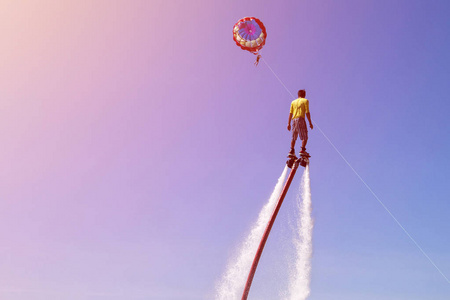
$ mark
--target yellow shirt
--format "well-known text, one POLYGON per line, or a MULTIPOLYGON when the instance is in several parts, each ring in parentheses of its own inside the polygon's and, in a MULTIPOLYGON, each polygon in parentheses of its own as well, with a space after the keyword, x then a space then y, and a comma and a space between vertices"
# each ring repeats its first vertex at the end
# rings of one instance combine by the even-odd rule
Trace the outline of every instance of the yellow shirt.
POLYGON ((309 113, 309 103, 308 99, 304 98, 299 98, 291 102, 290 113, 294 114, 292 118, 295 119, 300 117, 305 118, 305 114, 308 113, 309 113))

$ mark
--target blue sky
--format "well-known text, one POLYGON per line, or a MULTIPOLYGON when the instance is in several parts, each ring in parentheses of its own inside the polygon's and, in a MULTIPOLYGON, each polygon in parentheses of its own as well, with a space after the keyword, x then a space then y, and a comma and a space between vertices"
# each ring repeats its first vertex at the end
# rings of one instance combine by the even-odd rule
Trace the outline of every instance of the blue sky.
MULTIPOLYGON (((448 6, 445 2, 396 1, 356 1, 285 3, 271 6, 259 1, 233 10, 235 20, 247 15, 255 15, 265 22, 268 32, 268 40, 262 55, 293 94, 300 88, 306 88, 313 118, 353 166, 444 273, 448 274, 450 249, 448 220, 449 205, 445 198, 448 193, 448 125, 446 111, 449 107, 447 77, 449 68, 448 6)), ((197 75, 210 70, 216 79, 198 93, 205 103, 185 144, 193 147, 187 156, 188 162, 197 157, 196 163, 188 166, 201 171, 196 183, 189 180, 182 183, 180 201, 183 213, 173 213, 190 225, 191 242, 203 245, 206 249, 196 252, 199 258, 187 270, 205 264, 204 278, 220 278, 228 258, 248 231, 280 174, 289 142, 289 135, 285 128, 291 98, 263 63, 254 69, 253 56, 234 48, 231 41, 221 50, 216 50, 211 68, 201 68, 197 75)), ((316 129, 310 132, 311 177, 315 224, 311 299, 446 299, 450 293, 449 285, 402 231, 316 129)), ((275 242, 286 234, 290 204, 295 198, 295 188, 287 198, 261 261, 250 296, 259 299, 273 299, 278 293, 275 287, 267 288, 269 282, 276 282, 280 272, 274 264, 284 253, 283 246, 275 242)), ((188 245, 185 258, 189 259, 190 249, 188 245)), ((183 237, 184 228, 178 232, 183 237)))
MULTIPOLYGON (((266 25, 268 37, 261 54, 293 95, 303 87, 309 100, 312 118, 446 276, 450 277, 450 205, 448 201, 450 171, 449 74, 450 66, 449 1, 228 1, 154 1, 54 2, 34 6, 12 1, 3 5, 1 55, 8 58, 0 71, 2 103, 0 118, 1 199, 1 245, 0 296, 6 299, 86 299, 211 299, 228 261, 252 226, 282 172, 291 137, 286 128, 291 97, 264 63, 254 67, 255 56, 238 48, 231 37, 234 23, 245 16, 256 16, 266 25)), ((449 299, 450 286, 365 187, 316 127, 310 134, 307 149, 312 154, 310 169, 314 221, 311 300, 449 299)), ((249 299, 276 299, 284 285, 289 258, 294 202, 301 175, 297 175, 276 221, 257 270, 249 299)))

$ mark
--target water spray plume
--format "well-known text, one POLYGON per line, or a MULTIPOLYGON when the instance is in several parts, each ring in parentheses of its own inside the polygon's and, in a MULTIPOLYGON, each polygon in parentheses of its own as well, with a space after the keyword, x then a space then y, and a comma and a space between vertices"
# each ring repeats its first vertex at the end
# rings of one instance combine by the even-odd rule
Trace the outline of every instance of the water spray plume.
POLYGON ((237 254, 229 263, 222 279, 219 283, 216 292, 216 300, 224 300, 239 299, 245 284, 249 270, 256 252, 262 235, 270 218, 275 205, 281 193, 288 170, 287 166, 285 167, 267 203, 262 209, 255 224, 252 228, 248 236, 241 246, 237 254))
POLYGON ((309 166, 307 166, 304 172, 301 182, 299 193, 297 197, 298 203, 299 216, 296 226, 296 231, 294 237, 294 244, 296 251, 295 265, 291 272, 289 288, 289 300, 306 300, 310 293, 311 268, 312 248, 312 238, 313 228, 312 209, 310 183, 309 170, 309 166))

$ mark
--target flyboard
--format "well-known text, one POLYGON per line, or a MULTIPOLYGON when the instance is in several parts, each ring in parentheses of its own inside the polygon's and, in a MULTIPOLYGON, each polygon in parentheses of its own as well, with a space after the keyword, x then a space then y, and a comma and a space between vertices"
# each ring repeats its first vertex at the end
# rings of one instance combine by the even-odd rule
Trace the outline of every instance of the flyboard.
POLYGON ((293 154, 289 154, 288 157, 289 158, 286 163, 289 168, 291 168, 288 178, 277 202, 276 206, 268 223, 256 253, 248 276, 241 300, 247 300, 247 299, 256 269, 263 251, 264 247, 281 206, 296 172, 299 165, 305 167, 309 165, 309 161, 310 155, 306 153, 300 153, 300 158, 298 158, 293 154))
POLYGON ((305 166, 309 165, 309 159, 311 156, 307 153, 300 153, 300 158, 297 158, 294 154, 290 154, 287 156, 288 160, 286 162, 287 166, 292 169, 293 166, 296 161, 303 167, 307 167, 305 166))

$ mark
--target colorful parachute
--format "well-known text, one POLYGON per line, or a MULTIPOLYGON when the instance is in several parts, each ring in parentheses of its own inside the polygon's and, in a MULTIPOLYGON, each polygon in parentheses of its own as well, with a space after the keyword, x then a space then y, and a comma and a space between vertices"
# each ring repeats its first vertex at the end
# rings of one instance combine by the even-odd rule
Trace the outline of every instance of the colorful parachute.
POLYGON ((264 46, 267 36, 266 29, 262 22, 258 19, 254 17, 248 17, 241 19, 234 25, 233 32, 233 38, 237 45, 241 47, 244 50, 246 50, 256 55, 257 55, 259 50, 264 46))

